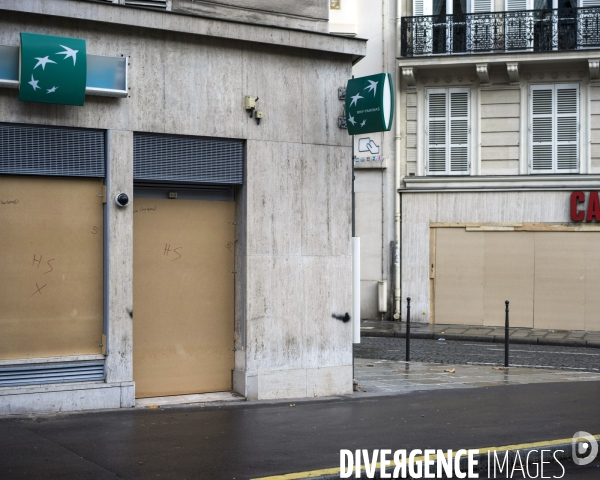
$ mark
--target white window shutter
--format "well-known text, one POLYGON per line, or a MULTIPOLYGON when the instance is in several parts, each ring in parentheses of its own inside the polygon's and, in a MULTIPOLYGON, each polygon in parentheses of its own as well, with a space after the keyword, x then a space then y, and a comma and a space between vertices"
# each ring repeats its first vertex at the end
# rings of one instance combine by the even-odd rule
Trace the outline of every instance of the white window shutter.
POLYGON ((531 10, 533 7, 533 0, 505 0, 505 11, 512 11, 531 10))
POLYGON ((470 6, 469 13, 486 13, 494 11, 494 4, 493 0, 470 0, 470 6))
POLYGON ((447 174, 447 161, 446 163, 448 137, 447 133, 448 129, 447 121, 448 113, 448 97, 447 90, 443 89, 432 89, 427 91, 427 162, 428 174, 436 175, 442 175, 447 174))
POLYGON ((578 7, 582 8, 589 7, 600 6, 600 0, 578 0, 578 7))
POLYGON ((470 126, 469 121, 470 99, 470 93, 468 89, 449 89, 449 99, 450 113, 449 117, 450 127, 449 158, 450 174, 467 174, 469 171, 469 134, 470 126))
POLYGON ((432 7, 432 0, 413 0, 413 16, 424 16, 422 15, 428 16, 432 15, 433 10, 432 7))
POLYGON ((530 147, 531 169, 532 173, 552 173, 554 164, 553 160, 554 142, 554 85, 532 85, 530 88, 530 118, 531 140, 530 147))
POLYGON ((578 172, 579 144, 579 89, 577 84, 565 85, 555 85, 555 117, 556 125, 555 130, 556 154, 556 171, 563 173, 574 173, 578 172))

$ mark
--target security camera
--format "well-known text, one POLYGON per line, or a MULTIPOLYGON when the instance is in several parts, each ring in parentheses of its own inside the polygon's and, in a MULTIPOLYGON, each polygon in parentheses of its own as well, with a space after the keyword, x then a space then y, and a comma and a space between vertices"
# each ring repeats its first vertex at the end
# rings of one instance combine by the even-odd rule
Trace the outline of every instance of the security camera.
POLYGON ((129 203, 129 198, 127 194, 123 193, 116 194, 115 201, 118 207, 124 207, 128 205, 129 203))

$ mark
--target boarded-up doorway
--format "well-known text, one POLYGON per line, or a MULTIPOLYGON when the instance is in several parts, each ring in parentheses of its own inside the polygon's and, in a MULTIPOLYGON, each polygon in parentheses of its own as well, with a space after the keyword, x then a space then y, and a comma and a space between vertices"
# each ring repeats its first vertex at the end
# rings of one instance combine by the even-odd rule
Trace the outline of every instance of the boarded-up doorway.
POLYGON ((134 216, 134 337, 133 350, 136 397, 146 397, 224 391, 232 389, 234 330, 234 201, 174 200, 136 197, 133 202, 134 216))

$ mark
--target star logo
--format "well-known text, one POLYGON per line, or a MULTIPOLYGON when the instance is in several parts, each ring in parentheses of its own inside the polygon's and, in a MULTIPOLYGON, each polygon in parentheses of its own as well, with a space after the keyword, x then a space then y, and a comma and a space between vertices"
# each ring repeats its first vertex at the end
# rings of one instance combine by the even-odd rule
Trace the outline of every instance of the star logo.
POLYGON ((376 93, 376 90, 378 82, 376 81, 368 80, 369 84, 371 84, 364 88, 366 90, 368 89, 369 93, 371 91, 373 91, 375 97, 376 93))
POLYGON ((354 96, 349 97, 352 99, 352 100, 350 104, 350 107, 355 104, 360 99, 365 98, 359 95, 361 94, 358 93, 354 96))
POLYGON ((31 81, 27 82, 27 83, 31 85, 35 92, 38 89, 42 88, 38 86, 38 82, 40 81, 34 79, 33 74, 31 76, 31 81))
POLYGON ((57 55, 61 54, 64 55, 64 60, 65 60, 71 57, 73 60, 73 64, 75 67, 76 63, 76 56, 78 52, 78 50, 74 50, 70 48, 63 45, 59 45, 66 50, 58 53, 57 51, 57 55))
POLYGON ((366 123, 366 119, 362 121, 360 125, 362 127, 364 127, 366 123))
POLYGON ((51 63, 55 64, 57 63, 49 59, 49 56, 44 56, 46 57, 33 57, 38 61, 34 68, 33 67, 34 70, 39 66, 41 65, 43 70, 45 70, 45 67, 47 63, 51 63))
POLYGON ((356 123, 356 121, 355 121, 353 116, 351 115, 349 115, 348 120, 353 125, 357 124, 356 123))
POLYGON ((84 39, 34 34, 22 32, 20 52, 19 101, 69 105, 84 105, 87 81, 87 66, 86 45, 84 39))

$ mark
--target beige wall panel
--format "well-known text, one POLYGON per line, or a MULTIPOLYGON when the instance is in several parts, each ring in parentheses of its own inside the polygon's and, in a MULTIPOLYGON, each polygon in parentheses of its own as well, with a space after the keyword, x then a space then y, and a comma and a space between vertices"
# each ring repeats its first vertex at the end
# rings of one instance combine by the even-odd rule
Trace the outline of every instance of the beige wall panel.
POLYGON ((233 323, 234 309, 233 286, 234 202, 195 201, 136 198, 133 203, 134 213, 134 380, 136 384, 136 397, 143 397, 230 390, 233 365, 233 323))
MULTIPOLYGON (((501 160, 497 161, 493 160, 486 160, 481 162, 481 175, 518 175, 518 170, 519 164, 518 160, 501 160)), ((495 149, 501 154, 503 150, 507 149, 499 147, 495 149)))
POLYGON ((600 142, 600 139, 598 135, 596 135, 597 132, 600 127, 600 115, 591 115, 590 118, 590 127, 595 134, 592 138, 592 141, 599 142, 600 142))
POLYGON ((415 107, 407 107, 406 110, 406 120, 409 121, 416 121, 417 119, 417 108, 415 107))
POLYGON ((505 146, 504 148, 490 147, 485 147, 481 146, 481 157, 483 161, 492 160, 519 160, 519 146, 505 146))
POLYGON ((505 301, 510 300, 510 326, 515 327, 522 327, 533 328, 534 261, 534 234, 530 232, 485 232, 484 279, 484 325, 501 326, 505 324, 505 301))
POLYGON ((596 86, 590 86, 589 90, 590 94, 590 99, 593 100, 600 100, 600 88, 596 86))
POLYGON ((407 107, 416 107, 417 105, 417 95, 415 94, 407 94, 406 97, 406 103, 407 107))
POLYGON ((519 132, 519 118, 485 118, 481 120, 481 129, 482 133, 507 132, 519 132))
MULTIPOLYGON (((382 196, 381 192, 368 192, 360 193, 356 192, 355 196, 356 208, 355 212, 356 222, 356 236, 361 238, 361 280, 380 280, 382 273, 382 262, 381 258, 382 240, 382 196)), ((381 177, 379 181, 381 186, 381 177)))
POLYGON ((417 129, 417 122, 413 121, 409 121, 407 122, 406 123, 406 129, 407 135, 415 135, 416 137, 417 129))
POLYGON ((593 115, 600 115, 600 100, 594 100, 590 101, 590 114, 593 115))
POLYGON ((77 179, 17 176, 0 176, 0 248, 2 255, 0 266, 0 359, 30 358, 101 353, 101 342, 103 319, 103 228, 102 179, 77 179))
POLYGON ((416 148, 417 146, 417 135, 413 134, 411 134, 406 136, 406 147, 409 148, 416 148))
POLYGON ((600 233, 585 232, 587 233, 577 233, 583 236, 585 244, 585 319, 584 329, 590 331, 600 331, 600 250, 599 246, 600 238, 600 233))
POLYGON ((303 332, 301 319, 304 312, 304 297, 298 284, 302 285, 303 273, 301 256, 249 256, 248 263, 246 289, 247 306, 246 315, 248 328, 246 349, 247 353, 247 369, 254 372, 272 369, 289 369, 302 367, 302 340, 303 332))
POLYGON ((535 277, 534 310, 534 328, 580 330, 584 329, 586 290, 585 275, 586 271, 585 260, 586 244, 584 236, 577 232, 535 232, 535 277))
POLYGON ((490 105, 481 105, 481 118, 495 118, 500 117, 502 118, 519 117, 520 109, 520 104, 492 104, 490 105))
POLYGON ((481 146, 513 146, 518 145, 519 141, 519 132, 501 132, 497 133, 481 133, 481 146))
POLYGON ((301 186, 302 172, 303 146, 299 144, 276 142, 265 142, 247 141, 247 157, 253 160, 247 166, 247 213, 248 233, 246 241, 246 252, 250 255, 297 255, 301 253, 302 224, 301 220, 302 192, 301 186))
POLYGON ((484 282, 484 256, 485 234, 478 232, 467 232, 461 228, 437 228, 435 269, 436 273, 435 286, 435 322, 442 324, 455 324, 482 325, 484 316, 483 292, 484 282))
POLYGON ((518 104, 520 101, 520 89, 502 89, 500 90, 481 90, 480 92, 482 105, 491 104, 507 104, 514 103, 518 104))

